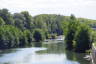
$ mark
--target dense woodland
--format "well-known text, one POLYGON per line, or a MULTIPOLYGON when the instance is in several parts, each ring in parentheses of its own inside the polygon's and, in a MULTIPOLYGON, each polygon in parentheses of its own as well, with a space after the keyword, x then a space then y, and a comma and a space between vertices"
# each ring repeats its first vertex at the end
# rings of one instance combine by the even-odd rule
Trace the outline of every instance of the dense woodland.
POLYGON ((0 12, 0 49, 5 49, 17 47, 21 47, 30 46, 34 43, 36 44, 36 46, 40 45, 40 47, 42 43, 39 42, 46 40, 44 39, 54 39, 56 36, 63 35, 65 36, 66 45, 66 49, 73 50, 77 52, 84 52, 89 49, 91 48, 91 44, 96 41, 96 37, 95 33, 96 35, 95 29, 92 28, 96 28, 96 20, 87 19, 81 18, 77 18, 72 14, 71 16, 67 16, 52 14, 42 14, 32 17, 31 14, 28 13, 28 11, 23 11, 19 13, 16 13, 12 14, 7 10, 9 9, 1 9, 0 12))

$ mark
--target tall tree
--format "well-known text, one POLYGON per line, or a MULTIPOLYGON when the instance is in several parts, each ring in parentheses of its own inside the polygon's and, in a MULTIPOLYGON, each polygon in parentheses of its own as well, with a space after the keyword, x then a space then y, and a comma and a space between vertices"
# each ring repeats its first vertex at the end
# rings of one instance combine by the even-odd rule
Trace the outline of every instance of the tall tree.
POLYGON ((27 27, 25 28, 31 30, 33 27, 33 19, 31 15, 26 11, 24 11, 20 13, 23 14, 25 18, 24 22, 24 26, 27 27))
POLYGON ((67 49, 72 50, 73 48, 73 42, 75 34, 79 25, 79 23, 75 18, 72 14, 70 17, 70 20, 66 28, 68 29, 66 29, 67 31, 65 35, 66 45, 67 43, 66 47, 67 49))
POLYGON ((20 13, 16 13, 13 15, 15 22, 15 26, 22 30, 23 30, 27 27, 24 27, 24 23, 25 19, 24 15, 20 13))
POLYGON ((4 20, 6 24, 14 25, 14 20, 12 14, 10 14, 10 11, 9 13, 7 9, 3 9, 1 10, 0 11, 0 17, 4 20))
POLYGON ((74 49, 78 52, 86 52, 86 50, 90 49, 91 41, 90 37, 91 31, 90 27, 87 25, 84 24, 80 25, 80 26, 77 31, 75 38, 76 44, 76 48, 74 49))

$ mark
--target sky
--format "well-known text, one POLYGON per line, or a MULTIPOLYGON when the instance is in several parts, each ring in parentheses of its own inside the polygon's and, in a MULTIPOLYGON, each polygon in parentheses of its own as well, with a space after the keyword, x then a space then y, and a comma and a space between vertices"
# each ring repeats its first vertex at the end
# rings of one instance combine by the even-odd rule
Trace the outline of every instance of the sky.
POLYGON ((24 11, 28 11, 32 16, 40 14, 59 14, 67 16, 71 16, 69 15, 73 14, 77 17, 82 17, 91 19, 95 19, 96 21, 96 0, 0 0, 0 9, 5 8, 6 8, 12 13, 14 13, 24 11))

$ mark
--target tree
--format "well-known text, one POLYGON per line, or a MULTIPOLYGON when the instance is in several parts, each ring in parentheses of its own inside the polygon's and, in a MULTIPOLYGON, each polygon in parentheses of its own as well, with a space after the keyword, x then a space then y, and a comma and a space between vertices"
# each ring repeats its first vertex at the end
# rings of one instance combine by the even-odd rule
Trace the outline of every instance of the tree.
POLYGON ((4 9, 0 10, 0 17, 4 20, 6 24, 14 25, 14 21, 13 16, 9 13, 7 9, 4 9))
POLYGON ((44 35, 43 31, 40 29, 35 29, 33 33, 33 37, 35 41, 35 46, 37 47, 41 47, 42 46, 42 42, 44 39, 45 38, 44 35))
POLYGON ((25 28, 22 20, 20 19, 15 19, 15 26, 22 30, 22 32, 25 28))
POLYGON ((70 19, 75 20, 76 20, 76 18, 74 14, 71 14, 70 19))
POLYGON ((31 45, 32 41, 32 33, 28 30, 24 30, 24 32, 23 32, 25 36, 25 38, 27 41, 26 40, 27 45, 31 45))
POLYGON ((15 21, 15 26, 22 30, 24 30, 25 29, 24 24, 25 18, 23 14, 19 13, 14 13, 13 17, 15 21))
MULTIPOLYGON (((46 39, 51 38, 53 38, 54 39, 56 35, 62 35, 64 31, 64 34, 66 42, 67 48, 73 50, 73 49, 77 50, 79 50, 77 49, 82 50, 78 48, 81 47, 83 49, 81 46, 81 44, 82 46, 84 41, 88 42, 83 45, 87 48, 88 45, 89 47, 89 41, 90 39, 87 39, 89 38, 89 34, 90 30, 89 28, 84 25, 85 26, 81 26, 81 24, 85 24, 88 25, 94 29, 96 28, 96 20, 87 19, 83 18, 76 18, 72 13, 71 16, 65 16, 53 14, 42 14, 32 17, 29 13, 28 11, 23 11, 20 13, 16 13, 12 14, 6 9, 0 9, 0 48, 7 48, 18 47, 22 47, 31 45, 32 41, 33 40, 37 42, 35 43, 37 46, 41 46, 43 44, 41 43, 45 38, 46 36, 46 39), (82 37, 83 38, 85 37, 88 38, 84 40, 80 38, 82 37), (81 42, 80 39, 82 40, 81 42), (86 29, 88 28, 88 30, 86 29)), ((93 34, 91 34, 91 39, 91 43, 94 42, 95 42, 95 33, 93 34)), ((85 51, 86 49, 84 47, 85 51)))
POLYGON ((73 48, 73 44, 74 36, 76 32, 79 25, 79 21, 76 20, 75 17, 72 16, 74 15, 70 16, 70 20, 67 24, 66 22, 67 26, 66 24, 67 27, 65 29, 66 33, 65 31, 65 35, 66 47, 67 49, 72 50, 73 48))
POLYGON ((40 29, 35 29, 33 33, 33 37, 37 43, 38 42, 45 40, 44 39, 44 34, 42 30, 40 29))
POLYGON ((83 24, 79 26, 81 27, 78 28, 78 31, 77 31, 75 36, 76 46, 75 48, 76 52, 86 52, 86 50, 90 49, 91 39, 90 40, 90 35, 91 31, 90 33, 91 30, 89 26, 87 25, 83 24))
POLYGON ((47 27, 46 22, 45 23, 46 19, 46 18, 42 16, 44 15, 39 15, 34 17, 34 22, 35 28, 43 29, 45 31, 47 27), (45 19, 44 20, 44 18, 45 18, 45 19))
POLYGON ((19 39, 21 38, 22 34, 22 32, 17 28, 13 26, 9 25, 3 25, 5 26, 0 26, 0 49, 12 48, 13 47, 18 47, 19 43, 20 45, 20 40, 19 39))
POLYGON ((0 17, 0 26, 3 26, 5 24, 4 20, 0 17))
POLYGON ((31 30, 33 27, 33 19, 31 15, 28 15, 30 14, 26 11, 24 11, 20 13, 23 14, 25 18, 24 23, 24 27, 27 27, 25 28, 31 30))

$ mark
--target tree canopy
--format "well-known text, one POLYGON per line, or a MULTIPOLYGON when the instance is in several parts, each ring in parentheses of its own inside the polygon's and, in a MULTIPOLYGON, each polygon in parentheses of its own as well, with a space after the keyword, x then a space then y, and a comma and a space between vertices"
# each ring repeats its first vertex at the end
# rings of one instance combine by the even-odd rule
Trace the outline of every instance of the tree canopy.
MULTIPOLYGON (((37 42, 39 42, 37 43, 41 45, 42 43, 38 43, 40 42, 45 40, 43 39, 54 38, 52 39, 56 38, 56 36, 60 35, 64 35, 65 37, 67 48, 76 50, 79 49, 77 50, 82 50, 82 46, 83 44, 85 48, 86 46, 85 50, 89 48, 89 46, 90 42, 96 41, 95 40, 95 38, 92 38, 93 34, 92 34, 91 34, 91 38, 89 32, 91 31, 91 33, 92 33, 92 30, 91 28, 95 29, 96 27, 96 20, 87 19, 83 18, 76 18, 75 15, 71 14, 71 16, 67 16, 52 14, 43 14, 37 15, 32 17, 30 13, 27 11, 23 11, 19 13, 15 13, 11 14, 8 10, 9 9, 0 9, 0 49, 3 49, 15 47, 21 47, 28 46, 33 44, 33 41, 37 42)), ((93 32, 95 32, 94 30, 93 32)))

